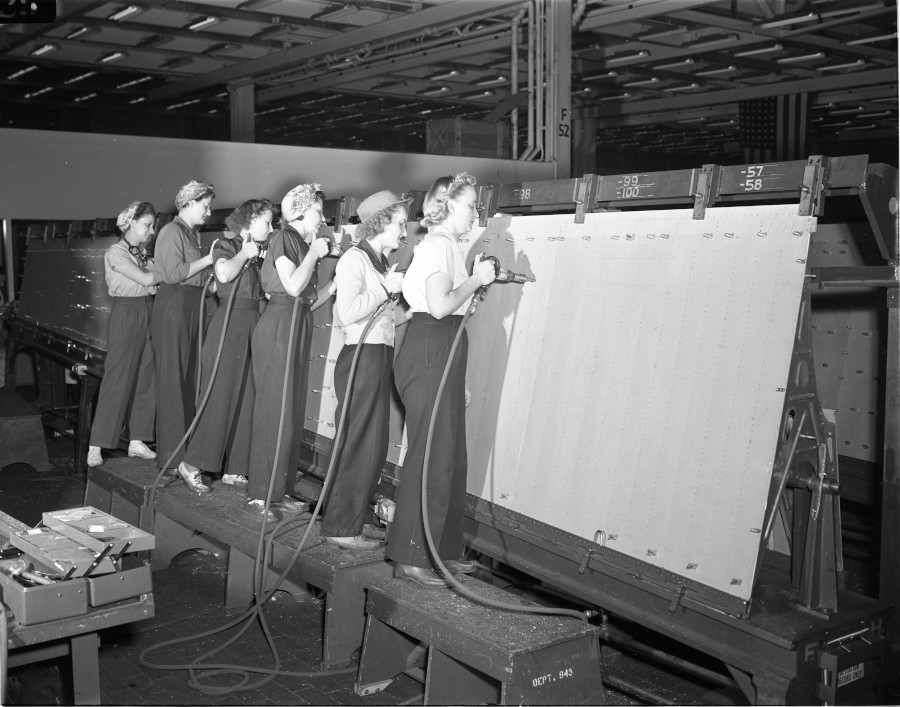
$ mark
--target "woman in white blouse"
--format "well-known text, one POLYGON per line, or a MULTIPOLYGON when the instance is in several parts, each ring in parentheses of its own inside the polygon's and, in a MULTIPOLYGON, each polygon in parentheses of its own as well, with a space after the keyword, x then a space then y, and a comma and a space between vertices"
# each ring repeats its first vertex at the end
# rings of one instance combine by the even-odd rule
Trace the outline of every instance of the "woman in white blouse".
MULTIPOLYGON (((413 315, 394 367, 397 388, 405 408, 408 446, 401 473, 395 516, 388 533, 386 557, 395 563, 395 574, 429 587, 447 586, 446 580, 436 573, 424 533, 421 500, 422 477, 428 429, 437 392, 457 330, 476 290, 495 279, 493 264, 478 257, 470 277, 458 239, 472 229, 478 213, 474 176, 464 173, 436 180, 424 198, 422 222, 430 231, 417 247, 401 289, 413 315)), ((430 454, 427 487, 429 527, 440 560, 452 572, 473 572, 476 563, 462 561, 467 462, 465 419, 465 383, 468 343, 464 331, 447 379, 436 418, 430 454)))
POLYGON ((340 452, 322 529, 326 541, 352 551, 379 548, 382 542, 362 535, 370 500, 376 488, 388 449, 390 405, 394 351, 395 304, 404 276, 388 265, 387 254, 397 249, 405 232, 408 202, 389 191, 380 191, 364 200, 357 209, 361 224, 356 233, 359 242, 340 258, 335 270, 336 299, 335 312, 344 329, 345 343, 335 364, 335 388, 339 401, 335 416, 336 425, 349 399, 340 452), (347 393, 351 363, 363 332, 375 311, 385 305, 371 326, 361 347, 351 392, 347 393))

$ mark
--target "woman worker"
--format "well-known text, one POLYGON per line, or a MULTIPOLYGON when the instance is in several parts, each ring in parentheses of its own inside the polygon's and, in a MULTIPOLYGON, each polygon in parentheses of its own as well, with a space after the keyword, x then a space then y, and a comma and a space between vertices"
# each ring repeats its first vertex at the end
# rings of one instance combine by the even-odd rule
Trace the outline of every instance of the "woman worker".
POLYGON ((201 471, 218 474, 227 450, 229 465, 221 479, 223 483, 242 488, 247 487, 247 478, 241 472, 245 471, 249 430, 238 430, 238 419, 250 377, 250 345, 252 333, 259 319, 261 291, 258 259, 259 245, 267 239, 272 230, 273 204, 266 199, 251 199, 238 206, 226 219, 227 229, 234 237, 216 240, 212 250, 213 267, 220 304, 213 315, 202 346, 200 397, 205 397, 217 356, 219 364, 208 398, 178 469, 179 475, 191 489, 201 493, 209 491, 209 487, 202 482, 201 471), (224 341, 220 345, 227 307, 235 289, 224 341), (243 460, 243 465, 233 463, 235 455, 243 460))
MULTIPOLYGON (((157 366, 157 442, 158 462, 161 466, 173 455, 195 413, 195 372, 201 295, 211 261, 211 254, 202 255, 198 229, 210 215, 210 204, 215 195, 213 185, 198 181, 191 181, 180 189, 175 198, 178 215, 159 232, 155 249, 155 262, 163 277, 157 296, 151 319, 151 329, 157 366)), ((195 489, 203 485, 200 475, 181 475, 186 484, 195 489)), ((177 454, 169 466, 177 466, 182 458, 177 454)))
POLYGON ((388 191, 380 191, 364 200, 357 209, 361 223, 356 233, 359 242, 339 259, 335 273, 337 319, 343 324, 345 344, 338 356, 334 372, 335 386, 339 402, 335 415, 336 425, 340 421, 343 407, 348 405, 341 450, 322 528, 324 539, 345 549, 360 550, 381 547, 381 541, 362 535, 368 504, 375 490, 388 449, 390 404, 394 347, 395 305, 393 301, 386 305, 373 323, 361 347, 351 393, 347 393, 351 363, 362 333, 375 310, 401 289, 403 275, 388 265, 386 255, 398 248, 405 231, 408 201, 388 191))
POLYGON ((109 247, 104 255, 105 277, 109 294, 113 298, 104 373, 101 383, 96 411, 91 430, 87 462, 90 467, 100 466, 103 461, 100 448, 117 448, 127 412, 129 436, 128 457, 155 459, 156 455, 144 442, 154 439, 154 427, 156 412, 156 372, 150 334, 150 321, 154 294, 161 275, 153 267, 146 249, 155 232, 156 213, 151 203, 135 201, 120 213, 116 225, 122 233, 121 240, 109 247))
MULTIPOLYGON (((427 587, 446 587, 447 581, 436 573, 424 533, 421 502, 421 492, 426 439, 439 384, 461 321, 477 288, 494 281, 494 266, 479 257, 469 277, 458 239, 470 231, 478 214, 474 176, 463 173, 436 180, 424 198, 422 224, 428 227, 428 234, 417 247, 401 289, 413 315, 394 367, 396 385, 406 412, 408 447, 403 465, 394 520, 388 530, 386 558, 395 562, 395 575, 409 578, 427 587)), ((465 383, 467 356, 467 335, 463 332, 446 382, 438 412, 430 451, 427 497, 430 530, 439 557, 448 569, 455 572, 473 572, 476 563, 460 561, 464 549, 462 528, 466 487, 467 459, 465 420, 465 383)))
MULTIPOLYGON (((260 270, 261 284, 270 301, 252 335, 252 366, 255 391, 249 459, 248 510, 254 516, 265 515, 265 503, 274 473, 270 507, 285 513, 300 513, 306 510, 306 505, 289 497, 295 482, 305 410, 308 379, 308 360, 313 326, 310 305, 316 301, 317 264, 329 251, 329 240, 315 238, 322 219, 323 195, 319 184, 300 184, 286 194, 281 204, 284 227, 270 236, 268 252, 260 270), (288 347, 293 347, 288 361, 288 347)), ((270 509, 264 520, 268 523, 276 518, 270 509)))

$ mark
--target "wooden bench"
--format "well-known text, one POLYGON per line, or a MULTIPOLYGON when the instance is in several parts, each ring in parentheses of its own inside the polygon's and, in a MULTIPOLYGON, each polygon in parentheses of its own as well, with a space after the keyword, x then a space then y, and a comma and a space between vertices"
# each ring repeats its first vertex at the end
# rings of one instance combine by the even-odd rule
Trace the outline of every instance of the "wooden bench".
MULTIPOLYGON (((426 657, 424 704, 604 704, 604 694, 600 674, 598 636, 594 627, 573 617, 543 615, 497 609, 469 600, 453 589, 429 589, 406 579, 388 579, 368 588, 367 626, 356 687, 357 694, 366 695, 383 690, 403 671, 419 678, 418 666, 426 657)), ((505 603, 522 604, 522 599, 471 577, 463 577, 461 583, 478 594, 505 603)))
MULTIPOLYGON (((178 483, 156 491, 154 533, 157 538, 152 562, 155 569, 162 569, 178 554, 186 550, 219 546, 227 549, 229 560, 225 602, 226 610, 244 610, 253 599, 253 572, 261 520, 260 516, 246 512, 246 493, 230 486, 215 484, 211 493, 199 495, 178 483)), ((391 575, 391 566, 385 562, 383 549, 359 552, 348 551, 325 543, 319 532, 320 526, 317 522, 281 588, 296 594, 303 594, 307 583, 325 592, 324 634, 321 667, 326 669, 347 665, 362 644, 365 626, 365 589, 368 584, 391 575)), ((291 525, 279 532, 274 544, 269 579, 273 582, 288 565, 307 527, 304 523, 291 525)))

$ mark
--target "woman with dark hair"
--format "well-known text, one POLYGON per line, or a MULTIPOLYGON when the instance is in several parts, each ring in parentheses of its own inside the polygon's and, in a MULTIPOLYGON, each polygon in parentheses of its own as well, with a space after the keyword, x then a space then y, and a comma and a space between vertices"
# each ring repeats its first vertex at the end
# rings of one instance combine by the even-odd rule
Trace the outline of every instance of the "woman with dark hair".
POLYGON ((329 253, 329 240, 316 238, 321 221, 324 195, 319 184, 300 184, 286 194, 281 204, 284 227, 271 235, 267 255, 260 269, 261 286, 270 300, 252 336, 252 366, 255 391, 249 459, 248 512, 269 522, 275 520, 275 514, 265 509, 270 483, 273 483, 270 507, 289 514, 305 512, 306 505, 290 497, 296 478, 305 409, 308 378, 308 361, 313 325, 310 307, 316 300, 318 260, 329 253))
MULTIPOLYGON (((161 229, 155 248, 155 261, 163 276, 151 320, 151 328, 157 365, 157 444, 158 462, 161 466, 173 455, 195 413, 195 376, 201 293, 211 265, 211 254, 203 255, 200 244, 199 228, 210 215, 210 204, 215 195, 213 185, 198 181, 191 181, 180 189, 175 199, 178 215, 161 229)), ((195 491, 202 491, 203 483, 199 474, 185 474, 179 472, 186 484, 195 491)), ((180 452, 170 463, 177 467, 181 460, 180 452)))
MULTIPOLYGON (((426 587, 447 587, 448 581, 436 573, 425 535, 421 499, 426 440, 438 389, 458 328, 476 290, 494 281, 495 273, 492 263, 479 257, 469 277, 458 239, 471 230, 478 215, 474 176, 464 173, 436 180, 424 198, 422 224, 428 227, 428 234, 417 247, 401 289, 413 315, 394 367, 397 388, 405 408, 408 443, 397 494, 395 516, 388 532, 386 558, 395 562, 395 576, 408 578, 426 587)), ((476 563, 462 561, 467 462, 465 418, 465 383, 468 341, 463 331, 446 383, 436 418, 428 465, 427 498, 430 531, 439 559, 453 572, 473 572, 476 563)))
POLYGON ((128 456, 154 460, 157 456, 144 442, 154 439, 154 425, 156 413, 156 372, 150 334, 150 321, 154 294, 161 275, 153 269, 146 247, 152 239, 155 231, 156 212, 149 202, 136 201, 124 209, 117 218, 117 226, 122 233, 121 240, 109 247, 104 256, 105 276, 109 294, 113 298, 104 371, 90 437, 87 464, 93 468, 103 463, 101 448, 117 448, 127 413, 129 437, 128 456))
MULTIPOLYGON (((244 397, 252 394, 250 363, 250 344, 253 331, 260 318, 260 300, 262 296, 259 272, 260 245, 267 239, 272 230, 273 204, 266 199, 251 199, 238 206, 226 219, 226 225, 232 237, 217 240, 212 247, 213 270, 215 275, 220 305, 214 313, 202 346, 200 399, 206 394, 217 357, 220 361, 206 404, 190 439, 178 472, 182 479, 197 479, 203 471, 218 474, 222 467, 223 458, 227 452, 228 462, 221 482, 245 489, 248 481, 245 475, 249 438, 249 424, 239 426, 238 419, 244 397), (220 346, 229 300, 232 304, 224 340, 220 346)), ((190 487, 201 493, 210 489, 203 481, 190 487)))
POLYGON ((335 319, 343 325, 345 344, 338 356, 334 373, 335 389, 339 401, 334 423, 339 424, 344 406, 348 406, 339 460, 335 467, 336 476, 330 491, 322 532, 325 540, 346 549, 361 550, 381 547, 381 541, 363 536, 362 532, 368 504, 375 490, 388 449, 390 404, 394 349, 395 301, 388 303, 372 325, 360 350, 352 388, 348 394, 348 380, 352 360, 368 320, 378 307, 401 290, 403 275, 388 265, 386 255, 398 248, 405 231, 408 200, 400 198, 389 191, 380 191, 364 200, 357 209, 361 224, 355 233, 359 242, 339 259, 335 272, 336 298, 335 319))

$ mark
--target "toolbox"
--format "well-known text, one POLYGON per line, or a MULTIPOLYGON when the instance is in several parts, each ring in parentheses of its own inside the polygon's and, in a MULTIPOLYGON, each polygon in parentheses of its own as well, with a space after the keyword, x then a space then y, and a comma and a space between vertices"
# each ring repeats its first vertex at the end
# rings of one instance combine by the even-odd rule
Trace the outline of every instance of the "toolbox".
POLYGON ((93 507, 82 507, 44 513, 42 526, 11 534, 9 543, 24 554, 12 560, 0 560, 0 585, 3 591, 3 600, 20 624, 31 624, 71 617, 86 613, 89 607, 101 606, 150 593, 152 589, 150 566, 134 554, 155 548, 154 536, 93 507))

